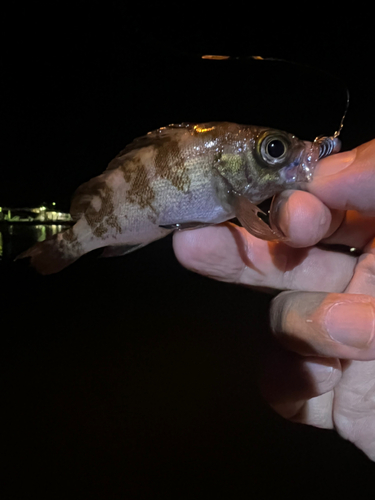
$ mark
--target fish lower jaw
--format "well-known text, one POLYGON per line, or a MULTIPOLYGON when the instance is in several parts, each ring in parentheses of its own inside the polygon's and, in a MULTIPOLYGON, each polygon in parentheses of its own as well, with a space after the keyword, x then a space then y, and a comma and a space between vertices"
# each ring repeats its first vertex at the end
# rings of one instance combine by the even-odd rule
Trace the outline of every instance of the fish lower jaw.
POLYGON ((296 164, 291 165, 283 168, 280 172, 280 178, 285 188, 290 188, 294 184, 311 181, 315 164, 313 164, 309 161, 301 161, 296 164))

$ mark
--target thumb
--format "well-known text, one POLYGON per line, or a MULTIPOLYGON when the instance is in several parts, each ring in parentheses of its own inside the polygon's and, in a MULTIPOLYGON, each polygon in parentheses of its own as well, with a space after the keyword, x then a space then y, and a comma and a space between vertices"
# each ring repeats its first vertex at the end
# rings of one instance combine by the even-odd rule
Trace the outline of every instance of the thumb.
POLYGON ((312 182, 307 185, 307 190, 318 198, 331 209, 350 210, 356 210, 365 215, 375 216, 375 139, 350 151, 333 155, 322 160, 317 165, 312 182))

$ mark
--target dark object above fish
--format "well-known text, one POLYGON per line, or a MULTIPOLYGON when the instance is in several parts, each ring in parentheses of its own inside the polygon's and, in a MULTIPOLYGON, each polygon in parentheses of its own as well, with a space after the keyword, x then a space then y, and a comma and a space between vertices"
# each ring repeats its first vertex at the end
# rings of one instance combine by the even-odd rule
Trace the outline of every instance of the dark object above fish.
POLYGON ((311 178, 313 170, 319 158, 338 151, 340 147, 338 139, 325 138, 314 142, 301 141, 293 135, 274 129, 223 122, 173 125, 161 128, 135 140, 112 160, 103 174, 90 180, 78 188, 73 198, 70 212, 75 224, 67 230, 42 243, 38 243, 17 258, 30 257, 32 265, 42 274, 51 274, 59 271, 93 249, 104 247, 103 256, 123 255, 167 235, 172 231, 220 223, 236 217, 249 232, 258 237, 269 240, 275 240, 283 237, 280 233, 263 222, 256 214, 260 211, 256 205, 285 189, 300 189, 311 178))

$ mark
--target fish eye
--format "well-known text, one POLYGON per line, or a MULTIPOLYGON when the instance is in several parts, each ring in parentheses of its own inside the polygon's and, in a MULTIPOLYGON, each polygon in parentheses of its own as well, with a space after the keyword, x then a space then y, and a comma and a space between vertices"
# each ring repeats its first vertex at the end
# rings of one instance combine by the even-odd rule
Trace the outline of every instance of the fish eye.
POLYGON ((276 139, 268 143, 267 147, 267 151, 270 156, 274 158, 278 158, 282 156, 284 154, 285 150, 285 149, 284 145, 282 141, 276 139))
POLYGON ((260 147, 260 152, 263 160, 267 163, 272 165, 274 164, 278 164, 286 158, 288 150, 289 145, 287 141, 284 137, 277 135, 272 134, 265 137, 262 141, 260 147))

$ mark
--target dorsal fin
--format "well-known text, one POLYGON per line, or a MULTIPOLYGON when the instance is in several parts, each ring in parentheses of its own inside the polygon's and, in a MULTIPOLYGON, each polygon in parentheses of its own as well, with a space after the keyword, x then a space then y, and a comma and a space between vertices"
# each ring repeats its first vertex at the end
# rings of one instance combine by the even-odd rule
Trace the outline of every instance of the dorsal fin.
POLYGON ((181 124, 174 124, 154 130, 142 136, 135 139, 122 150, 120 152, 108 165, 107 170, 116 169, 119 165, 125 161, 127 155, 131 160, 132 153, 140 149, 152 146, 158 147, 172 139, 176 136, 188 130, 193 129, 195 124, 183 123, 181 124))
POLYGON ((176 140, 182 135, 188 133, 190 134, 195 131, 204 132, 210 132, 214 129, 220 130, 225 129, 229 126, 231 127, 238 128, 238 125, 225 122, 189 123, 184 122, 180 124, 171 124, 165 127, 162 127, 136 139, 122 150, 108 165, 107 170, 116 169, 128 159, 130 160, 139 149, 153 146, 157 148, 162 146, 167 142, 175 139, 176 140))

